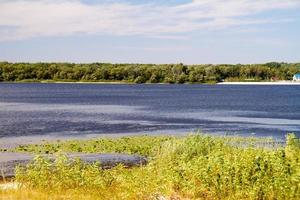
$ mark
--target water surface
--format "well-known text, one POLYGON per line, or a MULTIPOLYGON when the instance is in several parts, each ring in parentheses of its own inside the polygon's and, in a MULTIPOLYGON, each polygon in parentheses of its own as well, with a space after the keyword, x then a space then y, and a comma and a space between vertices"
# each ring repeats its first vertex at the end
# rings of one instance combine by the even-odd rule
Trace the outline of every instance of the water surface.
POLYGON ((200 130, 204 132, 213 133, 267 136, 273 136, 277 138, 283 138, 286 133, 293 132, 300 135, 300 86, 252 85, 133 85, 93 84, 72 84, 12 83, 0 83, 0 138, 12 137, 19 138, 30 136, 40 137, 44 136, 65 137, 85 137, 89 135, 117 134, 126 133, 139 134, 170 133, 177 134, 200 130))

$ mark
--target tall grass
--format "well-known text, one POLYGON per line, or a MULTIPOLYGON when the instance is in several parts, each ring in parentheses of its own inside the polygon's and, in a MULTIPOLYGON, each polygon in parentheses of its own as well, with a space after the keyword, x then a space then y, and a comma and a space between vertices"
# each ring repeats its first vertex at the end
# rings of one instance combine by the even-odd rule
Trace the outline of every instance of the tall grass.
MULTIPOLYGON (((41 157, 37 157, 34 162, 25 168, 17 168, 16 181, 22 184, 20 190, 7 192, 2 195, 9 195, 20 198, 20 191, 29 198, 38 200, 40 194, 48 193, 44 198, 55 199, 159 199, 165 198, 182 199, 300 199, 300 145, 299 138, 292 134, 287 136, 286 146, 273 148, 254 145, 258 143, 265 143, 267 139, 226 137, 213 137, 205 135, 192 135, 180 138, 170 137, 135 137, 124 139, 116 139, 125 143, 116 142, 101 147, 102 143, 97 140, 76 143, 75 146, 80 146, 80 151, 87 152, 109 152, 119 152, 138 153, 149 156, 150 160, 149 165, 127 169, 121 165, 109 170, 103 170, 99 168, 99 163, 88 165, 78 160, 71 162, 64 156, 59 156, 54 163, 41 157)), ((59 144, 49 144, 37 146, 25 146, 17 150, 36 152, 50 151, 54 152, 71 150, 76 151, 70 145, 73 141, 59 144)))

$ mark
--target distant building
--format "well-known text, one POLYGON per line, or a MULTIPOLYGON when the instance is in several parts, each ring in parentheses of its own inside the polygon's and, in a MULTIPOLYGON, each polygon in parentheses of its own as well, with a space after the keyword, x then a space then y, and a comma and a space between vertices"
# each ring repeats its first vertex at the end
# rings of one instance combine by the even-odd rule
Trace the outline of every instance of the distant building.
POLYGON ((300 83, 300 73, 298 73, 293 76, 293 81, 299 81, 300 83))

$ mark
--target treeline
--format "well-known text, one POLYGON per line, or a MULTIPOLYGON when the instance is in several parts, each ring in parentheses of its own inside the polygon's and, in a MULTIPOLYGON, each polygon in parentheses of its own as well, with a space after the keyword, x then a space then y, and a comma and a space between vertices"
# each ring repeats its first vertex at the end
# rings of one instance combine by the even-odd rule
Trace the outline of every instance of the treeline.
POLYGON ((171 64, 119 64, 99 63, 85 64, 63 63, 16 63, 0 62, 0 81, 41 81, 45 80, 58 81, 120 81, 138 83, 212 83, 224 81, 261 81, 284 80, 291 80, 294 74, 300 71, 300 63, 280 63, 274 62, 263 64, 241 65, 242 64, 232 65, 223 64, 215 65, 197 65, 171 64))

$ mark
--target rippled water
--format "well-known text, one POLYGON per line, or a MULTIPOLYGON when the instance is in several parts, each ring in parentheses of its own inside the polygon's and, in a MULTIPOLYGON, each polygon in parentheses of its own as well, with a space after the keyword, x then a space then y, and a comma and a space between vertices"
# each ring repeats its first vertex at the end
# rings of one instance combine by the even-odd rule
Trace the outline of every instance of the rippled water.
POLYGON ((1 83, 0 88, 0 137, 14 136, 85 136, 93 134, 132 133, 170 133, 174 134, 200 130, 204 132, 214 133, 247 134, 254 134, 260 136, 274 136, 281 139, 287 132, 294 132, 300 135, 300 86, 288 86, 220 85, 126 85, 82 84, 41 84, 35 83, 21 84, 1 83))

